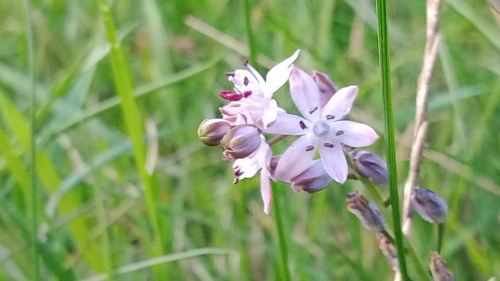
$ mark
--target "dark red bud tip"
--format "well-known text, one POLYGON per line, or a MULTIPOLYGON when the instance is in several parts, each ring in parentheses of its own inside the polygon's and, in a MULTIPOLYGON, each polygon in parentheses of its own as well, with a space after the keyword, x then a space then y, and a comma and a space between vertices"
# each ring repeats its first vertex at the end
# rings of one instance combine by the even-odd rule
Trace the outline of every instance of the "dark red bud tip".
POLYGON ((235 76, 235 72, 226 72, 225 75, 229 77, 234 77, 235 76))
POLYGON ((252 91, 245 91, 243 94, 244 97, 246 98, 252 94, 252 91))
POLYGON ((248 63, 249 63, 248 60, 249 59, 245 59, 243 62, 243 66, 247 67, 248 63))
POLYGON ((238 101, 242 99, 244 95, 242 94, 234 93, 230 90, 223 90, 219 92, 220 97, 226 100, 233 101, 238 101))

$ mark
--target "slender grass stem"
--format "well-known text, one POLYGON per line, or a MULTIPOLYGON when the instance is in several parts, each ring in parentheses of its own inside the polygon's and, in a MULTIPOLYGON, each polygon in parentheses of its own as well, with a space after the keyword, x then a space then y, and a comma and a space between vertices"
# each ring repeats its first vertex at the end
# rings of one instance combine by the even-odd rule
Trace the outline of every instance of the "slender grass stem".
POLYGON ((444 239, 445 224, 443 223, 437 225, 437 243, 436 250, 439 254, 440 252, 442 247, 443 237, 444 239))
POLYGON ((399 203, 395 149, 394 126, 394 119, 393 115, 391 87, 388 38, 386 7, 386 0, 377 0, 376 2, 378 21, 378 33, 379 57, 381 68, 381 82, 384 110, 386 145, 386 150, 388 162, 389 175, 390 193, 394 231, 400 271, 404 281, 409 280, 404 252, 399 203))
POLYGON ((23 5, 25 13, 26 36, 27 44, 28 59, 30 78, 31 104, 30 118, 31 128, 31 135, 30 144, 31 148, 30 165, 31 193, 32 227, 31 235, 34 261, 34 280, 40 280, 40 272, 38 239, 37 235, 38 231, 38 213, 37 198, 36 173, 36 142, 35 138, 36 134, 36 100, 35 77, 35 66, 33 34, 31 23, 31 19, 30 4, 29 0, 24 0, 23 5))
POLYGON ((291 279, 288 264, 288 251, 286 239, 284 232, 284 229, 282 221, 280 206, 280 201, 279 197, 280 197, 279 187, 277 187, 278 183, 272 181, 272 188, 274 196, 273 203, 273 210, 275 217, 276 225, 278 233, 278 237, 280 250, 280 254, 282 265, 282 269, 284 276, 284 281, 290 281, 291 279))
POLYGON ((257 66, 257 56, 255 38, 254 38, 252 29, 251 24, 251 10, 249 0, 243 0, 244 15, 245 19, 245 24, 246 30, 249 49, 249 59, 250 63, 256 66, 257 66))
MULTIPOLYGON (((152 250, 154 257, 159 255, 165 250, 161 228, 156 209, 156 198, 154 193, 152 177, 147 173, 145 165, 146 159, 146 148, 143 142, 142 134, 143 126, 137 106, 134 98, 131 79, 128 66, 120 44, 117 39, 114 21, 107 0, 100 0, 99 5, 103 17, 107 39, 110 45, 111 64, 116 88, 121 100, 123 115, 127 128, 129 136, 132 142, 136 165, 144 188, 147 212, 151 221, 155 237, 155 245, 152 250)), ((161 279, 166 279, 168 276, 161 276, 161 279)), ((160 274, 160 272, 155 273, 160 274)))

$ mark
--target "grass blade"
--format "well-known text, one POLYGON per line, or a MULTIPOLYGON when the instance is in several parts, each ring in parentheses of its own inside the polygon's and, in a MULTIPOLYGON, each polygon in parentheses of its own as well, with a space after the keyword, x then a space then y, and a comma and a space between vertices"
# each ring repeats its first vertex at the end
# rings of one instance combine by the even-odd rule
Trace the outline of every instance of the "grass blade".
POLYGON ((377 0, 376 4, 378 20, 378 41, 379 57, 381 69, 381 82, 384 110, 386 145, 386 150, 388 162, 389 175, 390 193, 395 239, 400 271, 404 281, 409 280, 406 266, 401 225, 401 219, 399 203, 396 162, 395 151, 394 122, 390 76, 389 53, 386 8, 386 0, 377 0))

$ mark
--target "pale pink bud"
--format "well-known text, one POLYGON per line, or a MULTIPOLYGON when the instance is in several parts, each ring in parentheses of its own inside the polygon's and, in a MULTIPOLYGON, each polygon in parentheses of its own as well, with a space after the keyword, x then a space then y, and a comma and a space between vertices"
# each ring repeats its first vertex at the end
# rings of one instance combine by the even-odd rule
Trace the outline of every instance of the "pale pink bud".
POLYGON ((346 198, 347 206, 348 211, 356 215, 360 220, 364 227, 370 230, 379 232, 385 230, 385 219, 376 203, 374 201, 368 200, 362 195, 356 192, 347 194, 346 198))
POLYGON ((456 279, 453 274, 447 266, 446 262, 443 260, 437 252, 431 252, 430 255, 430 263, 429 265, 433 278, 434 281, 456 281, 456 279))
POLYGON ((226 121, 221 119, 204 119, 200 125, 197 131, 200 139, 204 144, 211 146, 216 146, 220 144, 220 141, 224 136, 231 128, 230 124, 226 121))
POLYGON ((381 159, 378 155, 365 150, 352 149, 354 150, 349 151, 349 155, 350 155, 355 164, 356 169, 360 175, 368 178, 372 180, 375 185, 382 186, 386 186, 388 183, 388 176, 387 165, 385 161, 381 159))
POLYGON ((411 199, 412 206, 421 217, 428 222, 440 224, 440 223, 445 223, 448 211, 448 206, 445 200, 437 195, 432 191, 428 189, 423 188, 419 188, 413 192, 411 199))
POLYGON ((333 180, 324 169, 321 160, 315 160, 310 167, 305 170, 291 180, 292 184, 291 186, 293 190, 297 192, 303 190, 311 193, 319 191, 327 187, 331 182, 333 180))
POLYGON ((233 128, 227 132, 220 142, 224 149, 224 160, 230 160, 244 158, 251 154, 260 146, 261 142, 260 131, 256 127, 248 125, 241 125, 233 128))

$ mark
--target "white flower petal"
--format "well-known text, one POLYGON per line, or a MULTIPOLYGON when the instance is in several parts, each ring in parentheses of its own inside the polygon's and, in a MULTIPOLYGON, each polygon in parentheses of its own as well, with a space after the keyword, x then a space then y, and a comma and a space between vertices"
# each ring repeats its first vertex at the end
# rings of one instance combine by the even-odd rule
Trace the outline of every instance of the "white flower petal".
POLYGON ((290 87, 290 93, 293 100, 296 106, 301 113, 305 118, 309 120, 314 120, 318 118, 321 111, 320 108, 321 105, 320 100, 320 92, 317 86, 312 77, 299 68, 294 66, 292 70, 291 76, 289 81, 290 87))
POLYGON ((331 98, 324 108, 322 112, 322 117, 328 120, 340 120, 350 112, 353 103, 356 97, 359 90, 358 86, 349 86, 339 89, 331 98))
POLYGON ((358 147, 367 146, 373 144, 379 137, 375 130, 368 125, 351 121, 343 120, 337 122, 331 123, 334 130, 331 134, 336 136, 334 137, 342 143, 354 147, 358 147))
POLYGON ((299 116, 283 112, 279 112, 275 121, 272 125, 262 131, 267 134, 286 135, 301 135, 306 132, 307 128, 302 129, 301 123, 308 127, 312 126, 309 121, 306 120, 299 116))
POLYGON ((263 202, 264 207, 263 205, 264 213, 268 215, 271 207, 272 201, 273 196, 272 191, 269 174, 268 173, 264 168, 261 172, 261 176, 260 178, 261 184, 260 189, 261 195, 263 202))
POLYGON ((340 144, 336 144, 332 147, 328 147, 323 145, 324 144, 319 144, 320 155, 323 166, 327 173, 336 181, 340 183, 344 183, 346 181, 348 173, 348 168, 347 161, 343 152, 340 144))
POLYGON ((316 150, 315 143, 314 144, 315 138, 308 134, 302 136, 295 141, 291 145, 284 153, 281 157, 278 163, 274 174, 274 178, 283 181, 288 181, 298 175, 303 171, 308 168, 315 154, 316 150))
POLYGON ((289 78, 292 70, 291 66, 297 58, 299 54, 300 50, 298 49, 288 58, 284 60, 275 66, 268 72, 266 76, 266 80, 267 88, 269 92, 268 98, 270 98, 274 92, 278 90, 289 78))

